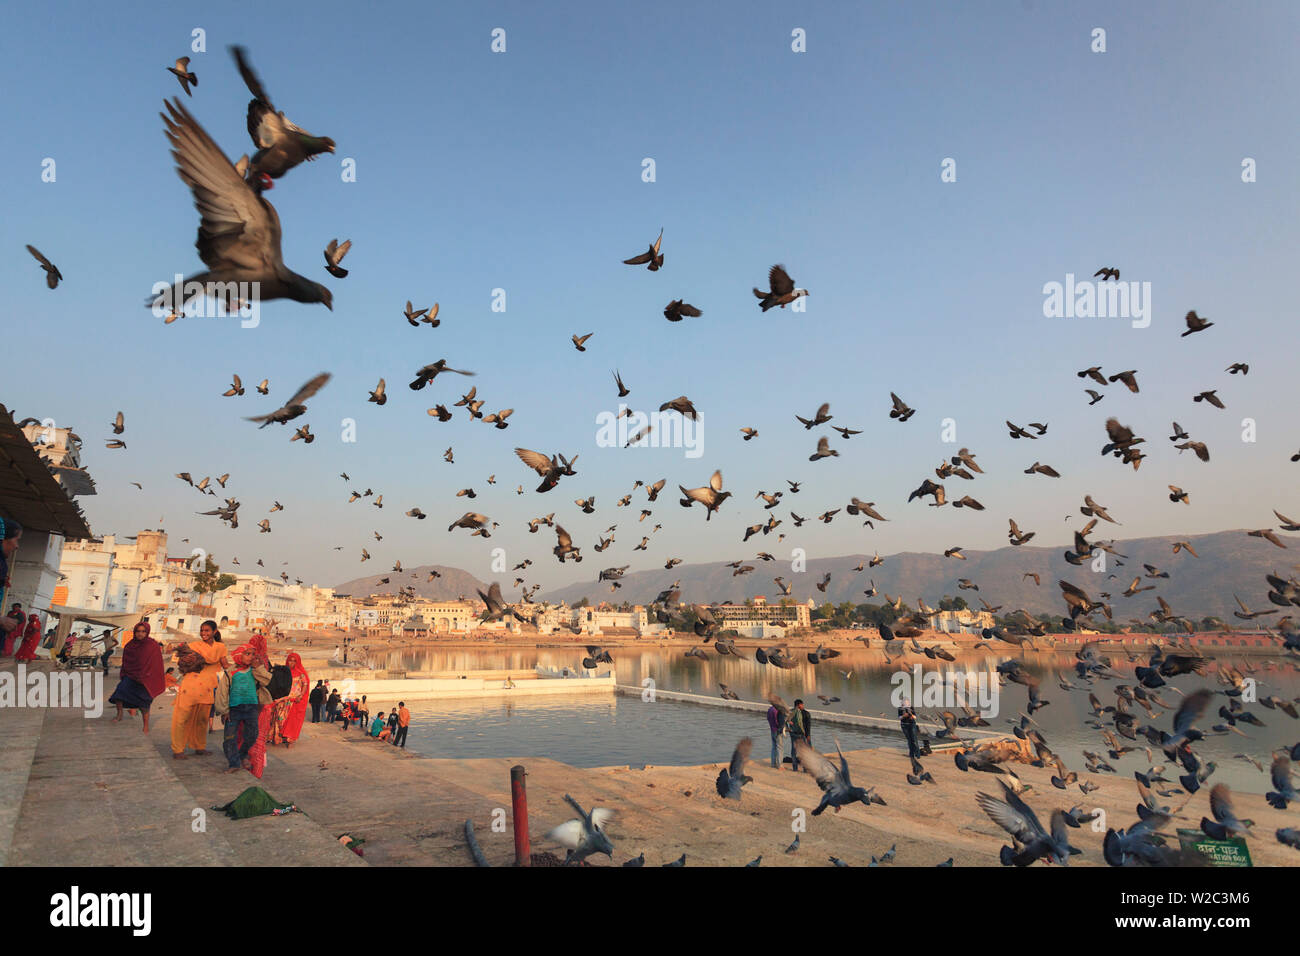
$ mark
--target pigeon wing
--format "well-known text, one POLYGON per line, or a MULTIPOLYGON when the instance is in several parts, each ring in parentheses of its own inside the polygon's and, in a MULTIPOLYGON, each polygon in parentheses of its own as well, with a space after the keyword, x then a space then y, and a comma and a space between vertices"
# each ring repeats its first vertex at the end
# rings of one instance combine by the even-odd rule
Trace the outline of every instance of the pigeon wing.
POLYGON ((786 295, 792 292, 794 288, 794 283, 782 265, 773 265, 769 272, 769 288, 773 294, 779 296, 786 295))
POLYGON ((545 835, 547 839, 553 840, 570 849, 576 850, 584 838, 585 834, 582 820, 576 819, 568 821, 554 828, 545 835))
POLYGON ((827 792, 841 787, 840 771, 824 756, 800 739, 795 743, 796 755, 804 770, 812 776, 822 790, 827 792))
POLYGON ((177 98, 166 103, 170 117, 163 117, 179 176, 190 188, 201 217, 196 246, 201 260, 213 271, 245 271, 251 274, 277 274, 284 268, 280 254, 281 231, 278 216, 270 205, 259 198, 239 175, 221 150, 177 98))
POLYGON ((304 383, 290 399, 286 405, 301 404, 316 394, 332 378, 331 373, 323 372, 304 383))
POLYGON ((532 450, 516 447, 515 452, 521 461, 541 475, 545 476, 553 467, 552 460, 548 457, 532 450))

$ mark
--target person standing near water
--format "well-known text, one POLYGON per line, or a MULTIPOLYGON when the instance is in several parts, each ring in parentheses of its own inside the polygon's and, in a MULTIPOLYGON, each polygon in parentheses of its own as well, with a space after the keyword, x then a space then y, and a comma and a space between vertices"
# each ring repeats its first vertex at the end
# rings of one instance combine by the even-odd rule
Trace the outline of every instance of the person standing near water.
POLYGON ((312 689, 309 699, 312 712, 312 722, 320 722, 321 716, 321 709, 325 699, 325 692, 323 682, 318 680, 317 685, 312 689))
POLYGON ((904 697, 901 701, 901 706, 897 709, 901 728, 907 740, 909 757, 914 758, 921 756, 921 752, 917 741, 917 732, 916 715, 909 698, 904 697))
POLYGON ((397 731, 393 738, 393 745, 402 747, 404 750, 406 741, 410 717, 410 713, 403 702, 399 702, 397 716, 397 731))
POLYGON ((771 767, 779 770, 781 758, 781 738, 784 732, 778 708, 773 703, 767 713, 767 718, 771 735, 771 767))
POLYGON ((810 723, 809 716, 804 708, 802 699, 796 699, 789 715, 788 725, 790 736, 790 754, 792 769, 797 772, 800 770, 800 763, 797 755, 796 746, 801 741, 806 744, 810 744, 810 723))

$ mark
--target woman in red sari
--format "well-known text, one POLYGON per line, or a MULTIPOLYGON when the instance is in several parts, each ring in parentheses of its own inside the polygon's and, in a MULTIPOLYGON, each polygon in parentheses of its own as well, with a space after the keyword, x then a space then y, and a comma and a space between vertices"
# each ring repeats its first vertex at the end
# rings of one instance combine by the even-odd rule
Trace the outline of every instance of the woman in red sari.
POLYGON ((273 703, 272 710, 270 742, 274 744, 282 744, 288 748, 300 735, 309 701, 310 682, 308 673, 303 666, 300 656, 295 652, 290 652, 286 659, 286 664, 291 670, 293 675, 291 689, 287 696, 273 703))
POLYGON ((108 702, 116 704, 117 712, 114 722, 121 722, 124 705, 133 712, 138 709, 143 713, 143 733, 149 733, 149 717, 152 700, 164 692, 165 680, 161 645, 150 637, 151 628, 147 621, 141 621, 135 625, 132 638, 124 647, 120 670, 121 680, 108 702))
POLYGON ((23 661, 30 661, 35 659, 35 654, 41 635, 41 624, 38 616, 33 613, 29 615, 22 643, 15 655, 16 660, 23 661))

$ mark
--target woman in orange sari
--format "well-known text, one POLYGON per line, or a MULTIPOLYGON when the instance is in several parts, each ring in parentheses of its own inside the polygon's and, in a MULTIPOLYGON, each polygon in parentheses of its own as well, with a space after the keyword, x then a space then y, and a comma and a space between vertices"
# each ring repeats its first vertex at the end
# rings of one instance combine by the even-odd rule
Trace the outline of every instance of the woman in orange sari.
POLYGON ((167 653, 177 652, 180 656, 179 668, 184 674, 173 709, 171 729, 171 746, 174 759, 186 759, 185 750, 190 747, 196 755, 207 755, 206 742, 215 689, 226 660, 226 650, 214 620, 201 623, 199 640, 186 643, 175 642, 164 648, 167 653))
POLYGON ((274 744, 281 743, 288 748, 300 735, 309 702, 310 681, 308 673, 303 666, 300 656, 295 652, 290 652, 286 659, 286 665, 291 668, 293 676, 291 690, 287 696, 273 703, 272 708, 270 741, 274 744))

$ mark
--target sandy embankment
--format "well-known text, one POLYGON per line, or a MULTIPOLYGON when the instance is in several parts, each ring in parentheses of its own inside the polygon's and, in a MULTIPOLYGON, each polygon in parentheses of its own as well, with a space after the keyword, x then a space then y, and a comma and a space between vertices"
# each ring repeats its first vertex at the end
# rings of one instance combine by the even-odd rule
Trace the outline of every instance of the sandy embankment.
MULTIPOLYGON (((492 865, 509 865, 514 857, 511 831, 493 832, 493 819, 510 820, 509 770, 516 762, 525 765, 533 852, 560 849, 543 837, 547 830, 573 816, 562 797, 568 792, 586 807, 605 806, 619 811, 610 829, 618 865, 644 851, 649 866, 687 855, 688 865, 741 865, 762 853, 764 865, 827 865, 830 854, 858 866, 898 843, 897 865, 932 866, 951 857, 958 866, 997 866, 997 852, 1007 837, 976 807, 975 792, 1001 793, 994 775, 957 771, 951 755, 934 755, 924 762, 938 784, 913 787, 903 777, 909 766, 902 750, 880 749, 847 753, 854 783, 875 786, 888 806, 856 806, 811 817, 821 794, 810 776, 768 767, 768 741, 757 739, 742 801, 721 801, 713 787, 721 763, 697 767, 577 768, 542 758, 449 760, 421 757, 328 724, 306 724, 301 741, 291 749, 273 748, 262 784, 279 799, 292 800, 329 831, 365 837, 366 860, 373 864, 470 865, 462 831, 465 819, 472 818, 480 844, 492 865), (804 810, 807 827, 796 855, 783 853, 794 837, 795 810, 804 810)), ((1025 797, 1046 825, 1052 808, 1102 807, 1113 826, 1129 827, 1136 819, 1137 788, 1130 776, 1081 774, 1102 787, 1090 795, 1053 789, 1049 771, 1016 764, 1015 772, 1034 789, 1025 797)), ((1300 865, 1300 853, 1274 841, 1276 828, 1297 825, 1300 810, 1276 811, 1257 796, 1239 795, 1238 813, 1257 822, 1250 849, 1256 865, 1300 865)), ((1103 865, 1101 846, 1104 831, 1071 830, 1071 843, 1084 851, 1071 865, 1103 865)), ((1208 792, 1194 796, 1176 825, 1195 828, 1208 809, 1208 792)), ((215 800, 235 781, 217 772, 220 763, 214 757, 210 785, 215 800)))

